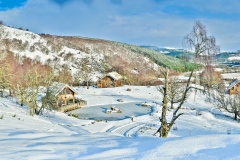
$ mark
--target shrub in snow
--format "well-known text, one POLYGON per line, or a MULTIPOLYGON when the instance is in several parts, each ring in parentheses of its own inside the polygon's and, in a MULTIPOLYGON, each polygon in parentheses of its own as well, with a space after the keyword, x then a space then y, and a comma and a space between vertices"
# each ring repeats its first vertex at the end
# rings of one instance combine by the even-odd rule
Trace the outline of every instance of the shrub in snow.
POLYGON ((147 107, 151 106, 151 105, 145 102, 146 103, 142 103, 141 106, 147 106, 147 107))
POLYGON ((67 115, 69 116, 76 117, 74 118, 80 119, 79 115, 70 113, 67 115))
POLYGON ((174 125, 173 130, 177 131, 178 129, 176 125, 175 127, 174 125))
POLYGON ((112 113, 121 113, 123 112, 119 109, 115 107, 117 106, 112 106, 111 109, 107 109, 106 112, 107 114, 112 113))
POLYGON ((131 119, 132 122, 134 118, 134 117, 132 114, 131 119))
POLYGON ((118 102, 123 102, 123 99, 117 99, 118 102))
POLYGON ((201 111, 196 111, 196 115, 198 116, 203 114, 202 113, 201 111))
POLYGON ((227 132, 227 134, 231 134, 231 129, 228 129, 227 132))
POLYGON ((108 114, 112 112, 111 110, 107 109, 106 112, 108 114))

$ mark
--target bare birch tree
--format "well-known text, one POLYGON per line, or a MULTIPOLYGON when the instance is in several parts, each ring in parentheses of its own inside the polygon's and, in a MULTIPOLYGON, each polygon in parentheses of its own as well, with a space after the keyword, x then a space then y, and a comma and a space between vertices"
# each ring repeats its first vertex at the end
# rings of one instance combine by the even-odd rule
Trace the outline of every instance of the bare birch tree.
MULTIPOLYGON (((183 41, 183 45, 185 48, 185 49, 190 51, 194 53, 194 63, 197 63, 197 60, 201 58, 199 57, 207 57, 207 59, 205 58, 206 61, 205 62, 206 64, 210 64, 212 55, 217 55, 220 51, 220 50, 219 46, 216 45, 216 41, 215 37, 211 36, 207 36, 207 31, 205 27, 201 22, 197 21, 196 21, 193 27, 193 29, 188 35, 184 37, 183 41)), ((195 73, 195 84, 197 84, 197 79, 198 81, 197 74, 197 73, 195 73)), ((196 96, 196 91, 195 94, 196 96)), ((195 95, 194 98, 195 100, 195 95)))
MULTIPOLYGON (((169 80, 167 97, 171 104, 170 108, 173 109, 174 109, 174 105, 175 103, 179 103, 180 102, 182 98, 182 94, 184 93, 184 88, 182 83, 180 83, 177 77, 170 77, 169 80)), ((164 96, 164 90, 161 85, 160 86, 156 86, 157 90, 161 92, 164 96)))
POLYGON ((193 69, 192 71, 187 82, 186 87, 182 95, 181 101, 180 102, 177 108, 174 110, 172 118, 170 122, 168 123, 166 116, 167 111, 168 109, 167 105, 168 101, 168 97, 169 83, 168 77, 169 73, 169 70, 167 69, 160 69, 160 71, 164 77, 165 81, 163 89, 164 92, 163 101, 162 109, 162 113, 161 117, 159 117, 161 124, 159 128, 154 134, 154 136, 158 133, 159 133, 159 137, 167 138, 168 134, 176 120, 184 113, 178 113, 179 109, 181 108, 183 104, 186 100, 188 96, 187 96, 188 91, 192 88, 190 85, 190 81, 193 73, 193 69))
MULTIPOLYGON (((209 37, 207 36, 205 27, 201 23, 197 21, 193 27, 193 31, 191 32, 183 39, 184 45, 194 52, 195 58, 195 59, 201 55, 208 55, 215 54, 219 52, 219 48, 216 44, 215 38, 213 37, 209 37)), ((193 68, 188 79, 185 89, 182 95, 182 98, 178 106, 174 111, 172 117, 172 118, 168 124, 166 116, 167 110, 168 95, 169 79, 168 81, 169 70, 167 69, 160 69, 160 71, 164 77, 165 81, 164 88, 163 87, 164 93, 163 99, 162 114, 160 118, 159 117, 161 124, 159 128, 154 134, 155 136, 158 132, 160 137, 166 138, 173 125, 175 122, 183 113, 178 113, 178 112, 186 100, 187 98, 188 92, 191 88, 195 88, 191 86, 190 85, 191 80, 194 70, 194 68, 193 68)))
POLYGON ((174 109, 174 104, 177 103, 181 102, 183 93, 184 93, 184 87, 182 83, 180 83, 178 79, 176 78, 178 77, 171 77, 169 80, 169 88, 168 97, 171 104, 171 109, 174 109))

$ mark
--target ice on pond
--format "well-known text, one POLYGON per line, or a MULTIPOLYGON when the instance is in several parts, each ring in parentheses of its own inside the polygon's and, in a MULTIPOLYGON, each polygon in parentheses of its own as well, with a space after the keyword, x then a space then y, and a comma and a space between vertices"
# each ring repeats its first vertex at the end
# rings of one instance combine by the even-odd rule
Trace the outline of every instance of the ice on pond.
POLYGON ((152 111, 152 107, 145 107, 141 106, 142 102, 132 102, 128 103, 114 104, 102 105, 86 107, 82 107, 81 109, 74 110, 67 113, 73 113, 79 115, 80 118, 82 119, 101 120, 119 120, 127 118, 129 118, 133 115, 136 117, 141 115, 150 114, 152 111), (110 111, 113 106, 121 110, 121 113, 116 112, 106 113, 109 109, 110 111))

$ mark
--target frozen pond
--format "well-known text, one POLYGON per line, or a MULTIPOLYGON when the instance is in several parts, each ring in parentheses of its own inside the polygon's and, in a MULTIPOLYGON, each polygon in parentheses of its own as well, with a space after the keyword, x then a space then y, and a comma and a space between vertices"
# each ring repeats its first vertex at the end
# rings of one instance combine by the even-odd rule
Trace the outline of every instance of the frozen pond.
POLYGON ((121 102, 117 104, 100 105, 98 106, 83 107, 80 109, 74 110, 67 113, 73 113, 79 115, 80 119, 100 120, 110 120, 108 121, 115 120, 119 120, 127 118, 129 118, 132 116, 136 117, 141 115, 150 114, 152 111, 152 107, 141 106, 141 102, 122 103, 121 102), (115 106, 123 112, 121 113, 111 113, 107 114, 105 110, 112 109, 110 108, 114 106, 115 106))

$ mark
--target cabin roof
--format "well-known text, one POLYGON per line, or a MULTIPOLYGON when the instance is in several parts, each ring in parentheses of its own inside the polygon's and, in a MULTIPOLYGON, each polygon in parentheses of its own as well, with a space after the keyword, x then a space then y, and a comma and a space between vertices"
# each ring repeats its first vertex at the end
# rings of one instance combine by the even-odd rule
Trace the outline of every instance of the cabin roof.
POLYGON ((76 96, 78 94, 76 90, 72 87, 66 84, 62 83, 54 82, 51 86, 52 91, 53 95, 57 96, 63 89, 67 87, 68 88, 74 92, 76 96))
POLYGON ((121 75, 116 72, 111 72, 109 73, 105 76, 109 76, 115 80, 119 80, 123 78, 121 75))
POLYGON ((229 85, 227 88, 227 90, 229 90, 233 87, 240 82, 240 80, 236 79, 234 79, 229 85))

